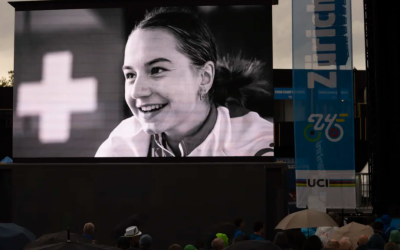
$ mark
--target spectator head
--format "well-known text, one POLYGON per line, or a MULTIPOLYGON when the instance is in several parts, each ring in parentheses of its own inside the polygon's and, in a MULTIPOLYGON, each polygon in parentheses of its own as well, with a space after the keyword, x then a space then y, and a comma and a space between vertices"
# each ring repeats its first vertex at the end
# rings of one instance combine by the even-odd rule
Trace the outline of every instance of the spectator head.
POLYGON ((226 234, 218 233, 217 232, 216 237, 222 239, 224 243, 224 245, 226 248, 229 244, 229 239, 227 235, 226 234))
POLYGON ((131 246, 138 248, 140 246, 139 242, 142 234, 136 226, 132 226, 127 228, 124 236, 130 238, 130 242, 131 246))
POLYGON ((244 230, 245 226, 245 222, 243 218, 238 218, 234 220, 234 223, 236 227, 242 229, 240 230, 244 230))
POLYGON ((300 231, 302 230, 293 230, 293 240, 291 241, 293 249, 298 250, 302 250, 307 240, 306 236, 300 231))
POLYGON ((253 230, 255 234, 262 235, 264 232, 264 223, 260 221, 258 221, 254 223, 253 226, 253 230))
POLYGON ((225 248, 225 244, 223 239, 219 238, 217 238, 213 240, 211 245, 212 249, 213 250, 221 250, 225 248))
POLYGON ((293 243, 294 241, 294 231, 293 229, 289 229, 284 231, 290 243, 293 243))
POLYGON ((375 222, 373 225, 373 229, 374 231, 383 232, 383 228, 384 226, 382 222, 375 222))
POLYGON ((152 237, 150 235, 146 234, 145 234, 141 236, 139 241, 140 245, 140 246, 142 249, 146 249, 146 250, 150 248, 152 244, 152 237))
POLYGON ((170 250, 183 250, 182 246, 181 246, 178 244, 174 244, 172 245, 167 249, 170 250))
POLYGON ((205 244, 205 246, 204 244, 206 250, 210 250, 212 248, 211 245, 212 241, 216 238, 217 238, 215 233, 210 233, 207 238, 205 244))
POLYGON ((397 244, 393 242, 388 242, 390 243, 385 244, 384 250, 399 250, 399 248, 397 244))
POLYGON ((373 226, 375 222, 375 220, 376 220, 374 216, 369 216, 367 219, 367 225, 373 228, 373 226))
POLYGON ((333 249, 338 250, 340 249, 340 245, 338 241, 334 239, 330 239, 325 246, 325 248, 333 249))
POLYGON ((378 249, 383 250, 386 243, 384 238, 379 234, 375 233, 375 234, 371 236, 367 243, 367 249, 378 249))
POLYGON ((357 245, 360 246, 366 245, 369 239, 369 237, 365 235, 361 235, 358 240, 357 245))
POLYGON ((85 234, 93 236, 94 235, 95 227, 93 223, 89 222, 90 223, 87 223, 84 225, 83 232, 85 234))
POLYGON ((347 240, 351 242, 351 239, 348 237, 342 237, 341 240, 347 240))
POLYGON ((389 242, 393 242, 397 244, 400 244, 400 234, 399 230, 392 230, 390 233, 389 242))
POLYGON ((323 246, 322 242, 318 236, 314 235, 311 235, 306 241, 304 245, 303 250, 320 250, 324 247, 323 246))
POLYGON ((184 248, 184 250, 197 250, 195 246, 193 245, 186 245, 184 248))
POLYGON ((291 248, 287 235, 283 232, 278 232, 275 236, 274 240, 274 244, 281 248, 282 249, 286 249, 291 248))
POLYGON ((382 216, 381 219, 382 223, 387 225, 391 225, 390 224, 392 220, 390 216, 386 214, 382 216))
POLYGON ((343 237, 339 242, 340 248, 338 249, 343 250, 352 250, 352 245, 351 241, 346 237, 343 237))
POLYGON ((117 243, 117 247, 122 250, 128 250, 126 249, 130 248, 130 238, 129 238, 122 236, 118 238, 117 243))

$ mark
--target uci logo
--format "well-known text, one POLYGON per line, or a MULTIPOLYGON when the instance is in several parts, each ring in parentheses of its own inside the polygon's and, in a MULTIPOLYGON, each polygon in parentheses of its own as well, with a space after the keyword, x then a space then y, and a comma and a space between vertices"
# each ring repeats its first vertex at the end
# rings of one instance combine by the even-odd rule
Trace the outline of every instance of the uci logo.
MULTIPOLYGON (((320 140, 322 133, 321 131, 325 131, 325 136, 329 141, 333 142, 337 142, 341 140, 344 134, 342 126, 337 123, 344 122, 344 118, 336 119, 338 114, 331 115, 329 114, 324 118, 323 114, 311 114, 308 119, 309 124, 305 127, 304 131, 304 135, 307 140, 311 142, 315 142, 320 140)), ((347 117, 349 114, 339 114, 339 117, 347 117)))
POLYGON ((330 182, 329 179, 297 179, 296 182, 296 187, 316 187, 314 186, 323 187, 328 187, 330 186, 330 182))
POLYGON ((307 186, 310 187, 315 187, 317 185, 319 187, 329 187, 329 180, 327 179, 308 179, 307 182, 307 186))

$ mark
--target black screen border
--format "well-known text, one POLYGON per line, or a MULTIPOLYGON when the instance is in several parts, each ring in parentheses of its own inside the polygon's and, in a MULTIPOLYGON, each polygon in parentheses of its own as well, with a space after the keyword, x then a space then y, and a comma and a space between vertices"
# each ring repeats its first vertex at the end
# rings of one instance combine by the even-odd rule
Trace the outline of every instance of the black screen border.
POLYGON ((52 157, 40 157, 34 158, 30 157, 24 158, 13 158, 13 163, 90 163, 144 163, 161 164, 184 163, 246 163, 246 162, 263 164, 264 163, 270 163, 275 162, 275 156, 258 156, 236 157, 212 157, 207 156, 203 157, 52 157))
POLYGON ((111 8, 119 8, 135 6, 210 6, 224 6, 243 5, 249 6, 253 5, 270 6, 277 3, 273 0, 224 0, 170 0, 166 1, 154 0, 105 0, 53 0, 51 1, 32 1, 10 2, 8 3, 15 8, 15 11, 24 11, 47 10, 76 9, 88 9, 111 8))

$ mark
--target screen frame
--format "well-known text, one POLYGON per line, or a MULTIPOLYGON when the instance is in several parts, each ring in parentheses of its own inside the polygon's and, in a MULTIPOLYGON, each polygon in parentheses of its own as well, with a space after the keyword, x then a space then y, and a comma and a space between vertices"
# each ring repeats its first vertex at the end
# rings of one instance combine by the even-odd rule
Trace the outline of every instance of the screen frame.
MULTIPOLYGON (((52 1, 31 1, 9 2, 15 9, 15 11, 29 11, 52 10, 75 9, 92 9, 115 8, 127 8, 137 6, 145 7, 164 6, 224 6, 243 5, 250 6, 254 5, 263 6, 271 6, 271 46, 270 50, 271 64, 271 81, 273 78, 273 60, 272 9, 272 5, 277 4, 272 0, 233 0, 229 1, 225 0, 194 0, 190 1, 174 0, 163 1, 157 0, 136 0, 132 1, 122 0, 59 0, 61 1, 54 0, 52 1)), ((168 163, 207 163, 214 162, 223 163, 234 162, 269 163, 275 161, 276 147, 274 147, 274 156, 237 156, 215 157, 210 156, 198 157, 160 157, 156 158, 150 157, 70 157, 33 157, 13 158, 14 163, 168 163)), ((274 123, 274 146, 276 146, 275 135, 275 120, 274 123)), ((271 103, 276 102, 272 98, 271 103)), ((273 119, 276 116, 274 111, 273 119)), ((14 97, 16 90, 14 87, 14 97)))
POLYGON ((139 5, 142 6, 222 6, 245 5, 249 6, 254 5, 271 6, 275 4, 273 0, 234 0, 230 1, 226 0, 190 0, 192 1, 174 0, 163 1, 157 0, 135 0, 131 1, 127 0, 81 0, 53 0, 51 1, 32 1, 10 2, 8 3, 15 8, 15 11, 23 11, 46 10, 76 9, 81 9, 116 8, 120 8, 139 5))

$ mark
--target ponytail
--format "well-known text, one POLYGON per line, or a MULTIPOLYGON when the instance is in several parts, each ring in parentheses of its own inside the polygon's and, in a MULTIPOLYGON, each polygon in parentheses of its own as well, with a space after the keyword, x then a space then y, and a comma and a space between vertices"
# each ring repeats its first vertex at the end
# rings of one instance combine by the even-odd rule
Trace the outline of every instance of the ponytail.
POLYGON ((227 106, 227 102, 235 102, 238 106, 246 107, 246 100, 253 98, 266 97, 270 96, 271 94, 268 90, 268 83, 266 79, 264 79, 263 69, 266 64, 256 60, 246 60, 239 57, 241 56, 232 57, 228 55, 228 56, 222 58, 217 61, 216 72, 213 85, 209 92, 209 96, 215 105, 227 106))

